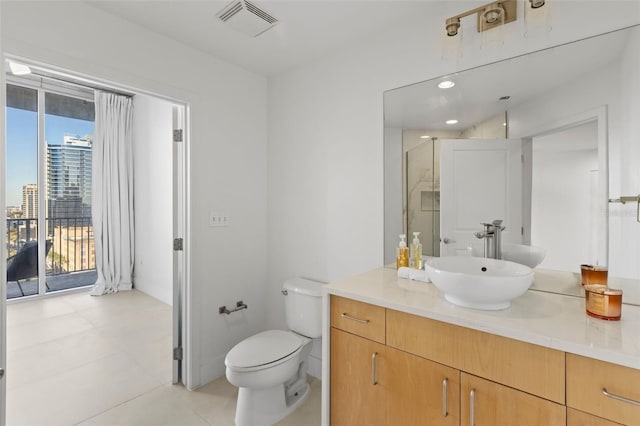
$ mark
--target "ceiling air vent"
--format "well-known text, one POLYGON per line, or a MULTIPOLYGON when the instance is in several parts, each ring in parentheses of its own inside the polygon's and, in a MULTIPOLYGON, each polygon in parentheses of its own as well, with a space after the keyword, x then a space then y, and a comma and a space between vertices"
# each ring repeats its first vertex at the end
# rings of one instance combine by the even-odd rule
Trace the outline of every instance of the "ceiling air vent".
POLYGON ((265 11, 261 9, 254 4, 246 0, 237 0, 232 2, 215 15, 222 21, 239 31, 250 36, 255 37, 263 33, 277 24, 278 20, 265 11))

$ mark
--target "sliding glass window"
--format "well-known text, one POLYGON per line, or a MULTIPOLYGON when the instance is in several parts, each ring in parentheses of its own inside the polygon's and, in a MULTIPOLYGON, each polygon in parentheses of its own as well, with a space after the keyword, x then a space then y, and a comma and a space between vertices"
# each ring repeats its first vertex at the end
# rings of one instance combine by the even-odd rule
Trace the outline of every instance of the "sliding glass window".
POLYGON ((95 257, 91 216, 91 154, 94 125, 94 106, 91 92, 45 86, 28 80, 23 83, 11 81, 7 86, 6 118, 7 138, 7 158, 6 179, 7 209, 6 213, 7 229, 6 243, 8 251, 7 270, 7 298, 41 295, 53 291, 65 290, 93 284, 95 280, 95 257))

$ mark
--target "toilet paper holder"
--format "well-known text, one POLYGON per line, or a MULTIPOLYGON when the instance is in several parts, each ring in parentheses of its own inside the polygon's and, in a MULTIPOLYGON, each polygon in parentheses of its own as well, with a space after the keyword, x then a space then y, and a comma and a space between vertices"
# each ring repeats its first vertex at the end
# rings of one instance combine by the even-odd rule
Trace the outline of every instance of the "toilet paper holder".
POLYGON ((248 309, 248 305, 244 303, 241 300, 236 302, 236 307, 232 309, 229 309, 225 306, 227 305, 219 307, 219 314, 225 314, 229 315, 230 314, 244 309, 248 309))

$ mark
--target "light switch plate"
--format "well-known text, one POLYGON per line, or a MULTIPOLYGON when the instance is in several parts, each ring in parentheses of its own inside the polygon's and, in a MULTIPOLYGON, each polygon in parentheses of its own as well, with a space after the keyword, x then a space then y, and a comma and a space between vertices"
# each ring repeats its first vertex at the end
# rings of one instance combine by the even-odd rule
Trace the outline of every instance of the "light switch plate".
POLYGON ((224 213, 215 212, 211 212, 209 216, 209 227, 225 227, 229 225, 229 217, 224 213))

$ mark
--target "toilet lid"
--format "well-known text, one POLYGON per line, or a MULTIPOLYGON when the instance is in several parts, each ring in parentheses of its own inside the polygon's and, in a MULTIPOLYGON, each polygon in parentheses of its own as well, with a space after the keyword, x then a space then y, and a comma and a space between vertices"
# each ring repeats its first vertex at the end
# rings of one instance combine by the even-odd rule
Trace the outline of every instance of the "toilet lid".
POLYGON ((232 348, 226 356, 225 363, 228 367, 246 368, 259 366, 272 363, 286 357, 299 349, 302 345, 301 339, 291 332, 280 330, 269 330, 252 336, 242 341, 232 348))

